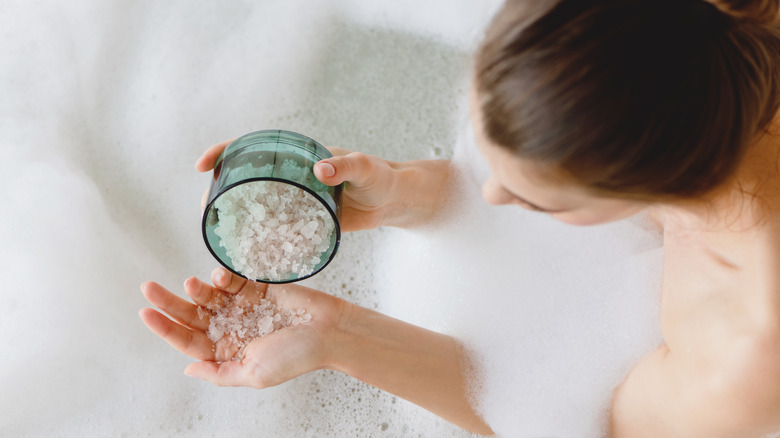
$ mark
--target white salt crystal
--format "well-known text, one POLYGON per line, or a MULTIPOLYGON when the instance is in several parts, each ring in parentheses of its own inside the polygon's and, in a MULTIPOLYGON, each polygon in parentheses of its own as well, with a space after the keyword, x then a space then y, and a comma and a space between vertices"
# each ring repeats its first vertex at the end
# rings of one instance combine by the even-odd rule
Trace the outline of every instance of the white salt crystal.
POLYGON ((235 187, 220 196, 214 204, 218 211, 219 221, 214 231, 221 238, 220 245, 224 247, 234 269, 249 278, 276 281, 298 278, 310 275, 322 261, 323 253, 329 249, 335 229, 335 223, 325 207, 311 194, 295 186, 275 181, 253 181, 235 187))
POLYGON ((248 207, 249 210, 253 216, 253 218, 259 221, 262 221, 265 217, 265 207, 260 203, 255 203, 253 204, 249 204, 248 207))
POLYGON ((274 330, 273 321, 273 316, 265 316, 259 320, 258 325, 259 334, 264 335, 270 333, 274 330))
POLYGON ((299 231, 308 239, 311 239, 313 236, 319 225, 317 221, 312 221, 308 223, 299 231))

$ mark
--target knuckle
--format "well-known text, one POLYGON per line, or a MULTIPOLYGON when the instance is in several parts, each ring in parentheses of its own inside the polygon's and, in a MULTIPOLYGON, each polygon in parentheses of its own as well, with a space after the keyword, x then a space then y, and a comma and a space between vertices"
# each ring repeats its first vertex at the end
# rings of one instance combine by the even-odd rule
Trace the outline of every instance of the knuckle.
POLYGON ((186 351, 193 351, 195 346, 195 342, 194 337, 191 332, 187 331, 185 335, 184 343, 184 347, 186 351))
POLYGON ((232 278, 231 282, 231 286, 233 291, 236 292, 240 291, 247 285, 248 281, 246 278, 235 275, 232 278))
POLYGON ((354 170, 364 172, 371 172, 373 169, 373 161, 371 156, 360 152, 355 152, 350 155, 352 165, 353 163, 354 170))
POLYGON ((368 161, 369 159, 368 155, 362 152, 354 152, 350 154, 349 155, 349 156, 355 163, 361 165, 365 165, 368 161))

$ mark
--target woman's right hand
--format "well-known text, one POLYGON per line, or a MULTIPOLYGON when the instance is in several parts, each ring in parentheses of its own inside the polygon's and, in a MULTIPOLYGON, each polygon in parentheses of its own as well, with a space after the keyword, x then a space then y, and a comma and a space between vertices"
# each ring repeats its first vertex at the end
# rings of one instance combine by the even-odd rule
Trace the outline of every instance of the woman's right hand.
POLYGON ((403 193, 395 193, 397 173, 392 163, 375 156, 354 152, 339 148, 327 148, 335 156, 318 162, 314 167, 314 174, 323 183, 330 186, 334 186, 345 183, 342 201, 341 226, 344 231, 366 230, 389 224, 384 221, 391 207, 403 193))
MULTIPOLYGON (((317 163, 314 168, 314 174, 324 185, 335 186, 346 182, 342 197, 341 227, 343 231, 354 231, 370 229, 389 224, 385 223, 385 218, 392 205, 406 194, 395 192, 397 174, 395 164, 374 156, 338 148, 327 148, 334 156, 317 163)), ((201 172, 207 172, 213 169, 219 155, 232 140, 228 140, 209 147, 196 163, 195 168, 201 172)), ((204 194, 201 207, 205 208, 206 194, 204 194)))

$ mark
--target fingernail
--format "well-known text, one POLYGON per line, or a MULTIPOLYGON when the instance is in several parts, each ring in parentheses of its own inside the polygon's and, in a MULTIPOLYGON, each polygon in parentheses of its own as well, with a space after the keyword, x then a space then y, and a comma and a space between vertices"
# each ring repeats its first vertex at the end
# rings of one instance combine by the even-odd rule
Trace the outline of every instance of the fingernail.
POLYGON ((319 163, 318 166, 320 169, 323 176, 327 177, 331 177, 335 175, 335 168, 332 164, 325 162, 321 163, 319 163))
POLYGON ((186 376, 191 377, 195 377, 191 370, 189 368, 185 368, 184 373, 186 376))
POLYGON ((218 271, 215 275, 215 281, 219 283, 222 283, 225 277, 224 273, 222 271, 218 271))

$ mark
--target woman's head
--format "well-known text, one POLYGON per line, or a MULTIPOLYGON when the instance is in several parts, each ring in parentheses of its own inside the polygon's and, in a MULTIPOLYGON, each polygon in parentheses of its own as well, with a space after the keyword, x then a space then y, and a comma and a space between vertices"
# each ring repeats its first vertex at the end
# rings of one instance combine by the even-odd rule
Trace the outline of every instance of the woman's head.
MULTIPOLYGON (((536 183, 535 187, 580 188, 582 202, 610 199, 612 208, 622 204, 621 214, 591 214, 587 221, 570 214, 570 223, 598 223, 621 217, 643 202, 698 198, 731 178, 747 148, 771 121, 780 104, 779 33, 771 26, 780 10, 780 0, 733 1, 714 4, 699 0, 626 0, 537 2, 533 0, 509 0, 497 15, 477 55, 475 88, 472 98, 472 112, 478 116, 478 137, 486 156, 502 154, 501 165, 510 157, 534 169, 533 175, 515 176, 536 183)), ((508 189, 507 175, 499 176, 493 164, 495 185, 508 189)), ((518 187, 516 197, 532 198, 518 187)))

